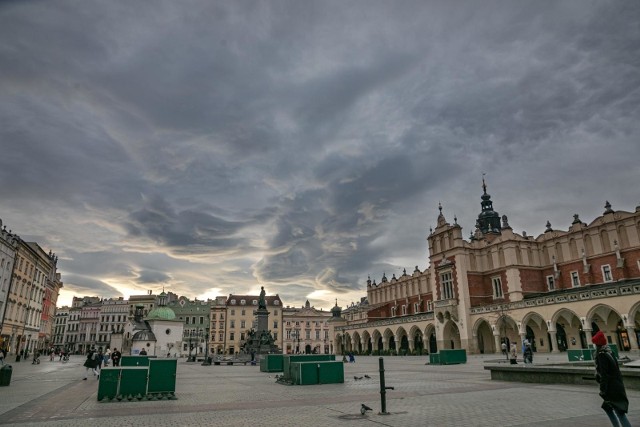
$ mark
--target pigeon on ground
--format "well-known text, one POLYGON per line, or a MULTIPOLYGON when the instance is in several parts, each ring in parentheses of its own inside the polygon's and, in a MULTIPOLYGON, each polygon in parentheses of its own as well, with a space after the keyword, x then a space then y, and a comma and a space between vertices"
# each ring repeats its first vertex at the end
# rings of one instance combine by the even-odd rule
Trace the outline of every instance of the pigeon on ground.
POLYGON ((364 377, 360 377, 354 376, 354 380, 359 380, 363 378, 364 377))
POLYGON ((372 379, 371 378, 369 375, 365 374, 364 377, 368 379, 372 379))
POLYGON ((360 411, 362 415, 365 415, 367 411, 372 411, 372 408, 371 408, 364 404, 361 404, 361 408, 360 411))

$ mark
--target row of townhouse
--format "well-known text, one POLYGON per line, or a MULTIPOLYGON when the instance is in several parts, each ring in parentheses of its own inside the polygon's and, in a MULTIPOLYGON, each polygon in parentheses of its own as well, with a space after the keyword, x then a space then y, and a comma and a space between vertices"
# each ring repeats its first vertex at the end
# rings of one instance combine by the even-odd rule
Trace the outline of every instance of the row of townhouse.
POLYGON ((57 271, 57 256, 50 251, 46 252, 36 242, 25 242, 18 235, 6 230, 0 219, 0 348, 8 354, 19 354, 25 351, 32 353, 37 350, 44 350, 52 346, 55 313, 59 294, 63 284, 61 276, 57 271))
MULTIPOLYGON (((207 353, 225 355, 242 354, 244 344, 250 331, 257 328, 255 312, 258 306, 259 295, 230 294, 227 298, 222 296, 212 300, 192 300, 172 293, 157 295, 150 292, 144 295, 133 296, 127 300, 122 298, 101 299, 97 297, 74 297, 72 306, 59 308, 55 321, 54 340, 55 347, 81 353, 92 347, 113 347, 116 343, 126 352, 134 350, 135 335, 145 320, 161 320, 179 322, 182 341, 163 343, 162 356, 201 356, 207 353), (165 305, 161 307, 157 303, 162 295, 165 305), (136 313, 141 316, 141 320, 133 320, 136 313)), ((308 301, 303 307, 284 307, 279 295, 265 297, 269 318, 269 328, 276 345, 286 353, 333 353, 334 349, 333 335, 330 322, 331 312, 312 307, 308 301)), ((154 334, 148 334, 151 340, 154 334)))

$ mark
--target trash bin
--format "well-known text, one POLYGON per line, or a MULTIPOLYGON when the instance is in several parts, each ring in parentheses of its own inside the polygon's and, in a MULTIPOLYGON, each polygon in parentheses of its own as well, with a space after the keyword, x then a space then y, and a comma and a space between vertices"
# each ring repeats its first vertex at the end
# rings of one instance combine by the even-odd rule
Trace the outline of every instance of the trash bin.
POLYGON ((12 371, 12 366, 10 365, 4 365, 0 370, 0 386, 9 386, 11 381, 12 371))

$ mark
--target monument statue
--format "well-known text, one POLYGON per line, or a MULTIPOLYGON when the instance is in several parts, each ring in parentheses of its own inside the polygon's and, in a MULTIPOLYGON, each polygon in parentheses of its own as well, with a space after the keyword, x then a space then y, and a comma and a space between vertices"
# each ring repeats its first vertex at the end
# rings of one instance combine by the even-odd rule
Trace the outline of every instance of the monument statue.
POLYGON ((266 309, 266 302, 265 293, 266 295, 263 285, 261 288, 260 296, 258 302, 258 309, 266 309))

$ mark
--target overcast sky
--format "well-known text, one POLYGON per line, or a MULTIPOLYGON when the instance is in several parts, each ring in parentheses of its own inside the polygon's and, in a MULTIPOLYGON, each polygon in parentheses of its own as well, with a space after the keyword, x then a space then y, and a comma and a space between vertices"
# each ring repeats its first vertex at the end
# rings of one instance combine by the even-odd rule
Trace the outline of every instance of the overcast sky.
POLYGON ((428 268, 427 235, 436 222, 439 202, 449 223, 456 216, 466 238, 473 231, 481 200, 483 172, 496 209, 516 231, 539 236, 549 220, 554 229, 567 230, 576 213, 587 223, 603 213, 606 199, 618 210, 634 211, 640 200, 640 1, 511 2, 345 1, 49 1, 4 1, 0 3, 0 217, 7 228, 57 254, 65 287, 58 305, 69 304, 73 295, 123 296, 165 290, 200 299, 233 293, 278 293, 286 305, 310 304, 328 309, 337 301, 343 307, 365 295, 367 275, 379 282, 382 276, 428 268))

